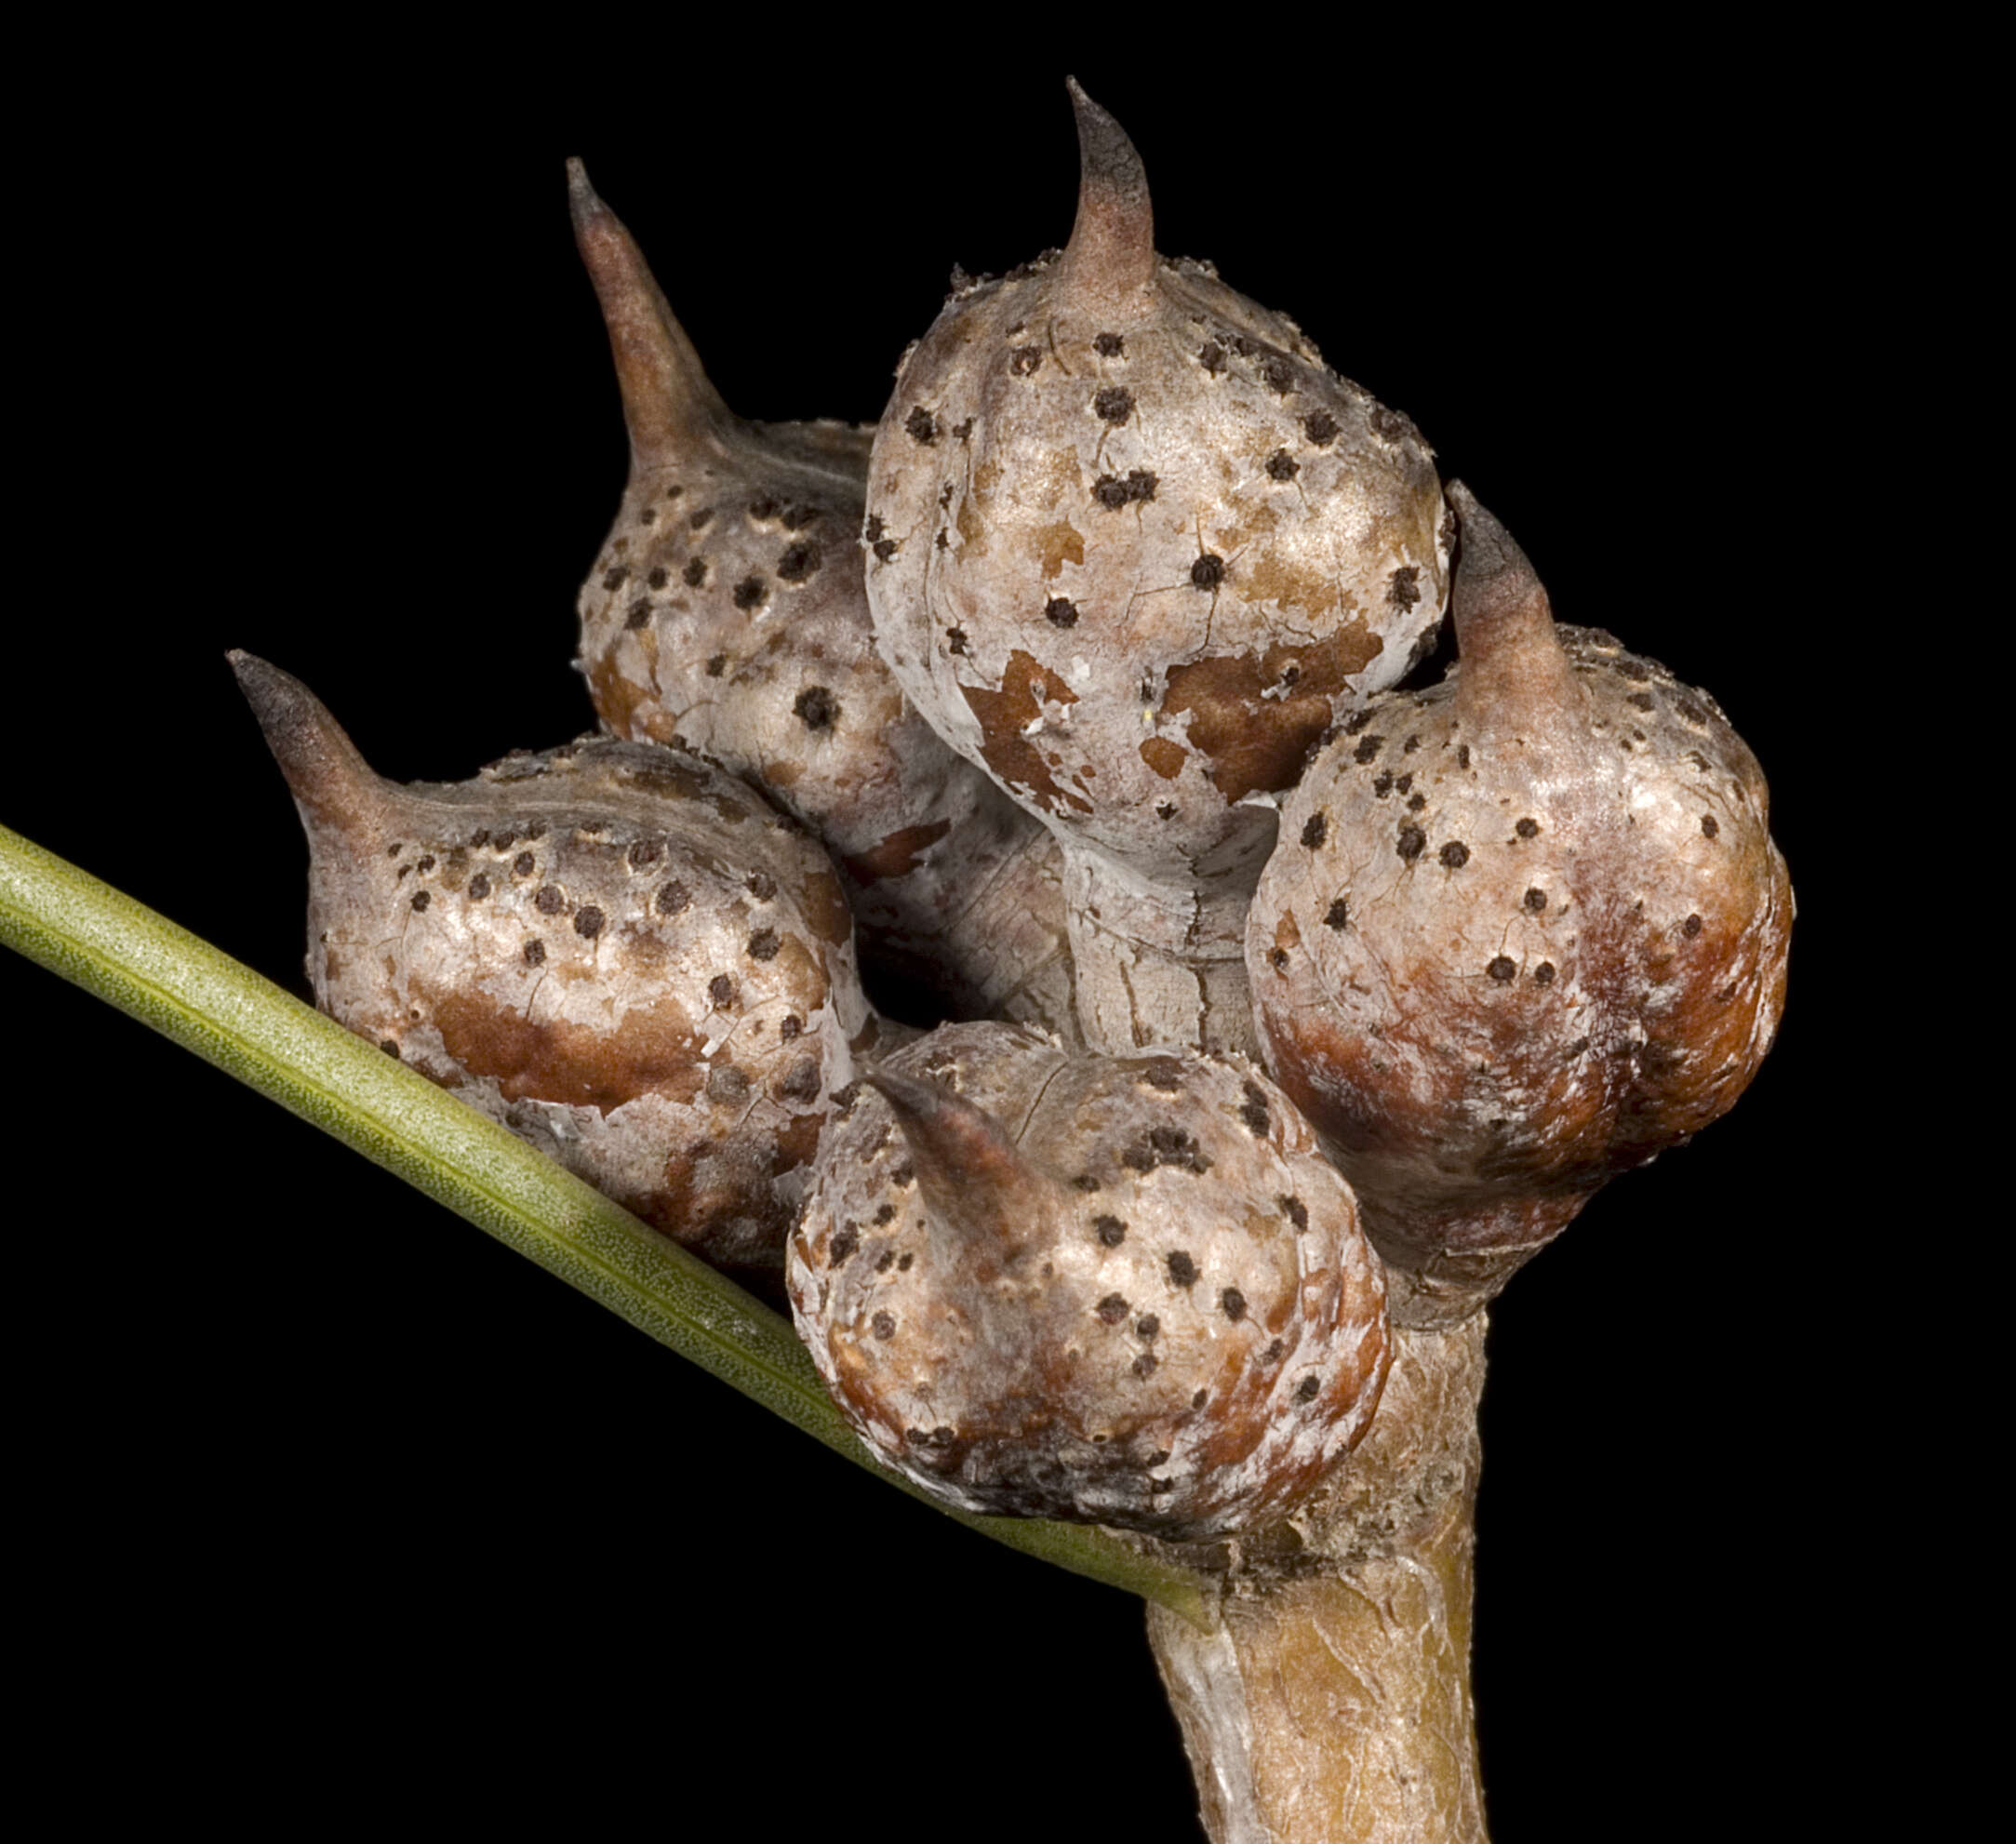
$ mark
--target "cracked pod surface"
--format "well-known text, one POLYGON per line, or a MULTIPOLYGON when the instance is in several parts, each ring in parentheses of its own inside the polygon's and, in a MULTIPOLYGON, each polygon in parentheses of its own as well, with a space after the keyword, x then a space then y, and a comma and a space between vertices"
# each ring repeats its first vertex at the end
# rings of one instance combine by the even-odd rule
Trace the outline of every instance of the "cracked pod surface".
POLYGON ((1289 787, 1324 728, 1406 671, 1444 607, 1448 535, 1432 452, 1409 421, 1328 369, 1297 327, 1223 286, 1209 266, 1158 258, 1141 160, 1115 123, 1073 86, 1081 145, 1080 205, 1069 246, 997 279, 962 279, 932 328, 906 356, 874 444, 864 535, 877 641, 911 699, 941 733, 1056 832, 1066 847, 1075 952, 1089 926, 1174 952, 1237 957, 1242 905, 1274 837, 1274 812, 1248 800, 1289 787))
POLYGON ((1434 1323, 1472 1311, 1610 1178, 1695 1133, 1735 1102, 1770 1046, 1782 1008, 1793 892, 1769 828, 1768 787, 1756 761, 1713 700, 1599 630, 1555 626, 1538 576, 1506 532, 1461 486, 1450 486, 1463 526, 1454 602, 1461 660, 1438 688, 1378 699, 1344 725, 1283 808, 1282 840, 1261 882, 1249 918, 1248 965, 1268 1065, 1322 1131, 1357 1191, 1369 1233, 1395 1268, 1395 1316, 1434 1323))
POLYGON ((1068 982, 1048 964, 1061 957, 1064 918, 1055 857, 1028 820, 944 743, 911 704, 874 649, 858 544, 872 432, 834 422, 755 423, 733 415, 715 392, 631 235, 572 162, 568 173, 576 238, 607 325, 630 439, 631 469, 622 506, 580 598, 580 662, 599 718, 615 735, 688 748, 751 781, 822 840, 845 872, 865 960, 928 982, 962 1009, 1014 1008, 1048 968, 1064 996, 1019 1009, 1051 1024, 1069 1021, 1068 982))
POLYGON ((1115 1059, 1069 1052, 1034 1032, 986 1022, 947 1025, 896 1052, 859 1091, 842 1094, 786 1263, 794 1316, 830 1392, 862 1436, 931 1494, 968 1510, 1101 1521, 1176 1537, 1211 1536, 1287 1509, 1369 1425, 1389 1357, 1382 1283, 1349 1192, 1290 1103, 1241 1061, 1167 1056, 1115 1059))
POLYGON ((732 777, 672 750, 593 738, 547 753, 512 755, 464 783, 394 785, 373 774, 324 707, 295 679, 242 653, 232 661, 297 803, 311 846, 308 973, 320 1008, 500 1122, 654 1225, 717 1263, 774 1267, 807 1180, 832 1089, 846 1082, 871 1033, 837 877, 819 847, 732 777))

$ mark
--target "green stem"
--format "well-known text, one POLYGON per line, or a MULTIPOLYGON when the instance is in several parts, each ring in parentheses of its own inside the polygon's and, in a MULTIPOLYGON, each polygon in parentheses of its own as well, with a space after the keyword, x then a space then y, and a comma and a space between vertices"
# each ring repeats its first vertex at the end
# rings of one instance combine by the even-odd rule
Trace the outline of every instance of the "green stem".
MULTIPOLYGON (((126 1011, 381 1165, 806 1433, 924 1503, 933 1503, 879 1463, 834 1409, 789 1323, 509 1132, 186 930, 0 825, 0 942, 126 1011)), ((1088 1526, 947 1514, 1011 1547, 1148 1598, 1202 1627, 1209 1624, 1201 1581, 1088 1526)))

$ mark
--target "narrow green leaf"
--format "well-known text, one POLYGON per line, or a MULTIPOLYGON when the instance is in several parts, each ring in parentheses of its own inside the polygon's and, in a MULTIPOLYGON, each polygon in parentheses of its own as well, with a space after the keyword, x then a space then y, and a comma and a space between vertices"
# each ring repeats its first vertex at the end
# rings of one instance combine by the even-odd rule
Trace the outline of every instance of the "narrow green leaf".
MULTIPOLYGON (((933 1503, 878 1463, 835 1411, 789 1323, 507 1131, 202 940, 0 825, 0 942, 111 1003, 361 1152, 806 1433, 925 1503, 933 1503)), ((1011 1547, 1155 1600, 1201 1626, 1208 1624, 1201 1580, 1088 1526, 946 1514, 1011 1547)))

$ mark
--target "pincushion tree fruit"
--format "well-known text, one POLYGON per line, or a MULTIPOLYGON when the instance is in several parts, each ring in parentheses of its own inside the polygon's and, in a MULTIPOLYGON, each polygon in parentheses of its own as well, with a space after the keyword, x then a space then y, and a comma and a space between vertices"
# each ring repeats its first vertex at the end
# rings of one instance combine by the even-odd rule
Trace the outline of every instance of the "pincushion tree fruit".
POLYGON ((295 798, 311 847, 309 974, 318 1007, 533 1143, 650 1223, 721 1265, 775 1268, 808 1175, 830 1097, 876 1036, 855 971, 849 915, 831 862, 799 829, 720 769, 672 750, 591 738, 554 752, 511 755, 463 784, 392 784, 374 775, 324 707, 289 675, 242 652, 232 661, 295 798))
POLYGON ((1344 724, 1284 805, 1282 843, 1260 882, 1247 938, 1257 1014, 1269 1066, 1319 1128, 1357 1191, 1374 1240, 1396 1272, 1395 1312, 1414 1324, 1460 1318, 1489 1297, 1610 1178, 1696 1133, 1742 1094, 1772 1042, 1783 1004, 1792 888, 1768 826, 1768 790, 1758 764, 1712 700, 1596 629, 1556 627, 1538 575, 1504 528, 1460 485, 1450 486, 1462 530, 1453 604, 1460 661, 1440 686, 1377 698, 1344 724))
POLYGON ((1080 1019, 1094 1048, 1127 1050, 1163 1041, 1251 1048, 1251 1024, 1241 964, 1245 907, 1275 835, 1267 795, 1290 786, 1324 728, 1405 672, 1444 607, 1448 536, 1432 454, 1410 421, 1328 368, 1298 327, 1222 285, 1209 266, 1158 258, 1142 164, 1119 126, 1073 85, 1082 159, 1078 212, 1068 246, 997 279, 965 280, 904 362, 874 442, 864 536, 876 641, 911 701, 941 736, 1033 812, 1062 841, 1080 1019))
POLYGON ((608 330, 630 440, 630 477, 620 513, 580 596, 580 662, 598 716, 613 735, 689 748, 754 784, 825 844, 847 875, 864 962, 899 981, 922 981, 957 1015, 999 1013, 1068 1030, 1072 1020, 1059 859, 1038 829, 939 737, 911 705, 874 647, 859 541, 871 432, 831 421, 761 423, 737 417, 719 397, 631 235, 573 161, 568 171, 575 235, 608 330))
POLYGON ((1189 1541, 1282 1516, 1365 1433, 1388 1362, 1382 1284, 1348 1190, 1293 1107, 1242 1061, 1157 1056, 1122 1060, 1073 1052, 1027 1029, 984 1022, 944 1026, 896 1052, 840 1105, 790 1249, 787 1278, 796 1322, 838 1407, 889 1462, 932 1494, 968 1510, 1102 1522, 1189 1541))

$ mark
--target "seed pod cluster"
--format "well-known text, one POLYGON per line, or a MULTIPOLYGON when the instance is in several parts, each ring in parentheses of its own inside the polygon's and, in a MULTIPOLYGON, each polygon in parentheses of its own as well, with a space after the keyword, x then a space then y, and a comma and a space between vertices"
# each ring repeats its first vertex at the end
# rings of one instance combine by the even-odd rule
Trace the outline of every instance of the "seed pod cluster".
POLYGON ((1602 1183, 1695 1132, 1731 1105, 1759 1067, 1782 1011, 1792 896, 1784 863, 1769 835, 1765 777, 1714 701, 1595 629, 1555 628, 1538 576, 1501 525, 1453 484, 1463 536, 1454 599, 1461 662, 1438 688, 1377 699, 1342 725, 1283 809, 1282 841, 1261 883, 1248 922, 1248 964, 1268 1065, 1326 1136, 1359 1196, 1372 1238, 1398 1270, 1395 1314, 1418 1324, 1463 1316, 1567 1223, 1602 1183))
POLYGON ((859 541, 871 432, 832 422, 755 423, 733 415, 714 390, 633 239, 573 162, 570 174, 575 233, 608 327, 631 442, 631 473, 621 512, 580 596, 581 661, 599 718, 615 735, 687 748, 750 781, 821 838, 846 872, 865 958, 908 979, 923 978, 953 1006, 987 1004, 998 969, 968 969, 951 935, 974 894, 1004 879, 1018 889, 1017 908, 1047 928, 1051 959, 1063 932, 1061 889, 1033 824, 943 742, 911 705, 874 648, 859 541))
POLYGON ((669 749, 592 739, 545 754, 511 755, 466 783, 395 785, 379 779, 305 687, 263 661, 239 653, 233 662, 296 799, 312 846, 309 970, 317 1004, 346 1026, 443 1084, 664 1231, 721 1264, 776 1267, 834 1089, 851 1077, 851 1050, 868 1049, 873 1034, 855 969, 848 914, 830 862, 799 830, 732 777, 669 749))
POLYGON ((944 1026, 894 1054, 843 1101, 788 1255, 787 1280, 799 1329, 842 1412, 893 1463, 932 1494, 965 1509, 1107 1522, 1178 1538, 1217 1534, 1285 1509, 1368 1426, 1389 1358, 1382 1280, 1347 1187, 1317 1150, 1314 1133, 1282 1094, 1241 1061, 1168 1056, 1115 1059, 1068 1052, 1036 1033, 987 1022, 944 1026))
MULTIPOLYGON (((1432 453, 1410 421, 1328 368, 1297 327, 1222 285, 1208 265, 1159 259, 1141 159, 1116 124, 1073 86, 1083 164, 1077 219, 1068 246, 996 280, 960 278, 936 324, 906 357, 874 441, 864 536, 876 636, 905 691, 936 729, 1055 831, 1065 845, 1073 944, 1082 982, 1132 942, 1191 959, 1239 959, 1244 904, 1274 836, 1274 813, 1248 798, 1288 788, 1323 729, 1406 671, 1441 615, 1449 543, 1432 453)), ((1091 1041, 1146 1039, 1087 1022, 1091 1041)))

